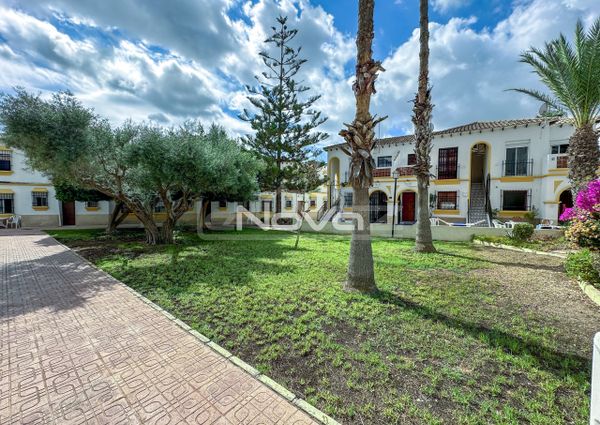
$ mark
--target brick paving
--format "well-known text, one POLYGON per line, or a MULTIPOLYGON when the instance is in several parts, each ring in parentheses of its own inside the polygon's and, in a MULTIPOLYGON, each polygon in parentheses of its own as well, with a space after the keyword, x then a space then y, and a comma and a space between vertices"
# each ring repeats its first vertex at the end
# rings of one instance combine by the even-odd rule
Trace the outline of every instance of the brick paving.
POLYGON ((116 280, 95 268, 45 234, 25 231, 0 231, 0 424, 266 424, 316 424, 306 413, 190 334, 136 296, 116 280))

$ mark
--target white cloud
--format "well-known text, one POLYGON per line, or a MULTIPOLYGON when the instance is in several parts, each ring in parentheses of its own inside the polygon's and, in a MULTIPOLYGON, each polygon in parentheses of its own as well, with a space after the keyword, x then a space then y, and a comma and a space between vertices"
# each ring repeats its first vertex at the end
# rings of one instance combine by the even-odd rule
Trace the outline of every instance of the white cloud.
MULTIPOLYGON (((575 8, 559 0, 535 0, 517 5, 510 16, 497 24, 494 28, 477 31, 473 28, 474 19, 451 18, 446 24, 430 23, 431 39, 430 75, 433 88, 434 124, 439 129, 479 120, 493 120, 534 116, 538 109, 537 102, 507 89, 518 87, 530 87, 543 88, 527 66, 519 62, 519 54, 533 45, 542 46, 544 41, 554 38, 561 32, 569 35, 573 32, 576 20, 597 13, 599 8, 575 8)), ((390 115, 390 119, 383 123, 385 133, 396 133, 400 131, 412 131, 410 103, 417 87, 418 61, 418 30, 415 30, 409 40, 397 48, 384 62, 384 66, 388 71, 382 74, 379 81, 379 91, 374 100, 375 110, 390 115)))
MULTIPOLYGON (((302 56, 308 59, 299 77, 321 97, 316 106, 330 119, 322 128, 334 136, 325 143, 339 142, 337 133, 354 115, 354 101, 348 67, 355 55, 353 39, 336 29, 333 17, 307 0, 261 0, 243 3, 237 19, 228 16, 228 9, 242 2, 231 0, 205 0, 171 3, 156 0, 106 1, 78 0, 0 0, 0 50, 0 90, 20 85, 32 90, 49 91, 67 87, 99 113, 119 123, 126 118, 176 124, 185 118, 197 118, 222 124, 234 134, 243 134, 250 129, 234 115, 249 106, 243 84, 254 84, 254 76, 263 71, 258 52, 266 47, 263 42, 278 15, 288 15, 292 26, 299 30, 297 44, 303 47, 302 56), (79 34, 63 31, 57 21, 81 29, 79 34)), ((475 18, 463 19, 453 18, 444 23, 431 23, 431 81, 433 85, 434 122, 437 129, 472 121, 532 116, 537 110, 536 103, 516 93, 504 91, 514 86, 539 87, 537 80, 518 60, 519 53, 533 45, 539 45, 563 32, 571 34, 578 17, 589 23, 600 11, 596 0, 528 0, 514 3, 512 14, 494 27, 476 31, 475 18)), ((412 131, 410 102, 416 89, 418 66, 418 32, 416 28, 409 39, 383 59, 387 72, 381 74, 373 101, 373 112, 391 117, 381 125, 383 134, 397 134, 412 131)), ((434 0, 437 8, 459 7, 460 0, 434 0)))

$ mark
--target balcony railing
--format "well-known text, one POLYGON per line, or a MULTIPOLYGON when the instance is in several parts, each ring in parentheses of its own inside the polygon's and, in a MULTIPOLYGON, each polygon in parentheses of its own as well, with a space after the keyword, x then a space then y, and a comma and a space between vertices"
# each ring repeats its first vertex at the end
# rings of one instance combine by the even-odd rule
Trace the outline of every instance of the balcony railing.
POLYGON ((391 168, 375 168, 373 171, 373 177, 390 177, 391 175, 391 168))
POLYGON ((503 177, 529 176, 533 176, 533 159, 526 161, 503 161, 502 167, 503 173, 503 177))
POLYGON ((458 179, 460 174, 460 163, 455 165, 445 166, 440 167, 440 166, 436 167, 436 175, 438 180, 447 180, 458 179))
POLYGON ((548 155, 548 168, 551 169, 564 169, 568 168, 568 155, 566 154, 552 154, 548 155))
POLYGON ((405 176, 414 176, 415 174, 414 170, 414 166, 401 166, 396 169, 398 172, 398 174, 400 177, 405 176))

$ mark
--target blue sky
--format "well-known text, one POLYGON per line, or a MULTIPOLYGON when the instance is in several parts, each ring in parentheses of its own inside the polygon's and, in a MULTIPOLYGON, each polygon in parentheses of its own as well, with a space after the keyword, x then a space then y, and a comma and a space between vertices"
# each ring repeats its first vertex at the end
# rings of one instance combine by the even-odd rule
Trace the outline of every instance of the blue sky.
MULTIPOLYGON (((16 85, 47 95, 54 90, 69 89, 87 105, 117 124, 128 118, 174 125, 191 118, 222 124, 234 135, 246 134, 250 128, 236 117, 249 104, 244 86, 253 82, 262 69, 258 55, 276 15, 289 15, 291 25, 299 30, 297 41, 308 61, 301 73, 302 80, 323 96, 316 105, 330 119, 322 128, 332 135, 326 144, 339 142, 337 134, 343 123, 352 119, 354 102, 351 86, 354 66, 357 1, 311 0, 182 0, 171 2, 151 0, 0 0, 0 90, 8 91, 16 85)), ((570 35, 578 18, 588 24, 600 14, 600 2, 596 0, 432 0, 430 4, 431 58, 435 127, 439 129, 474 121, 516 118, 534 116, 540 105, 506 89, 513 87, 542 87, 528 68, 518 62, 519 53, 533 45, 538 46, 562 32, 570 35)), ((383 136, 405 134, 412 132, 410 102, 415 91, 418 68, 418 12, 416 0, 377 0, 376 5, 374 54, 388 70, 379 77, 377 94, 373 100, 373 112, 389 116, 380 129, 383 136)))

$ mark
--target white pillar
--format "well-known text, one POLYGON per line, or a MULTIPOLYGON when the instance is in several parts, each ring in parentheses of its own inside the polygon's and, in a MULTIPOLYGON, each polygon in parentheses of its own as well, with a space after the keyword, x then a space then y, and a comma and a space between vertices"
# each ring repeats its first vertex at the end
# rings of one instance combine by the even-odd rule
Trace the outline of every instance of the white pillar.
POLYGON ((600 425, 600 331, 595 336, 594 341, 593 356, 592 379, 591 404, 591 408, 590 425, 600 425))

